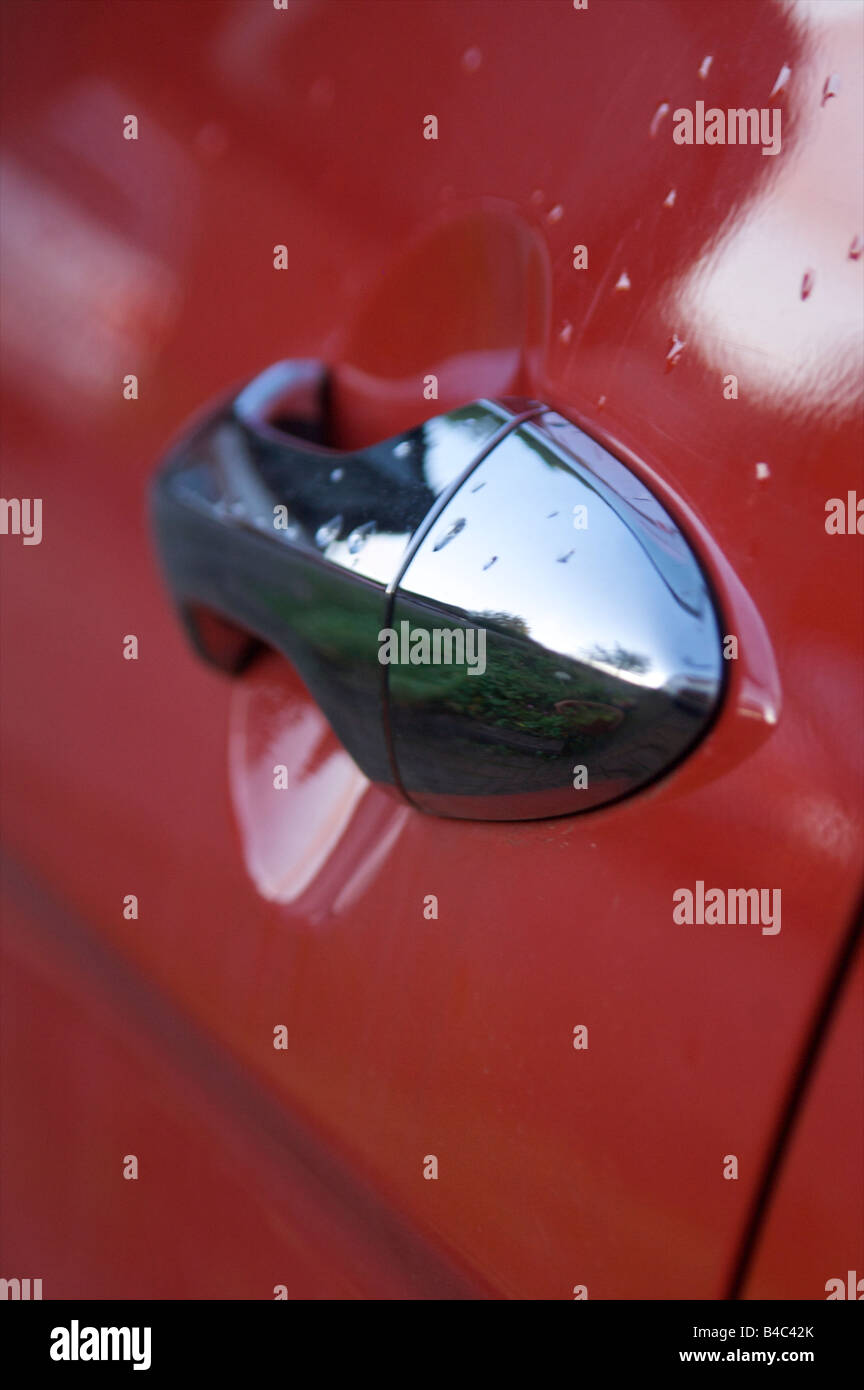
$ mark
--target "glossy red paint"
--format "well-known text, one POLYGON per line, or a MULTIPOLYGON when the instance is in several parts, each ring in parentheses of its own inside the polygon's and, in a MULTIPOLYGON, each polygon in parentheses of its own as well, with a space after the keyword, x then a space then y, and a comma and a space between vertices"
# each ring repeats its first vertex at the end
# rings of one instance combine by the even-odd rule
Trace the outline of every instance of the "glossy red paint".
MULTIPOLYGON (((580 13, 563 4, 340 3, 278 12, 266 4, 14 4, 5 5, 5 495, 44 498, 42 546, 4 539, 4 841, 22 871, 8 874, 6 936, 26 978, 4 974, 11 1010, 5 1112, 4 1265, 43 1276, 46 1296, 265 1297, 287 1282, 292 1296, 572 1298, 722 1298, 799 1052, 855 906, 861 879, 861 538, 825 534, 825 501, 863 486, 854 370, 863 262, 847 254, 860 230, 860 11, 856 6, 607 1, 580 13), (637 798, 581 818, 526 824, 455 823, 419 816, 357 780, 293 673, 272 660, 233 686, 198 665, 184 646, 156 574, 143 510, 146 486, 167 439, 201 403, 275 359, 309 355, 335 363, 339 440, 353 447, 424 418, 423 376, 439 376, 437 411, 487 393, 518 391, 546 400, 643 472, 696 541, 743 652, 715 730, 680 771, 637 798), (780 105, 785 147, 774 159, 751 147, 680 147, 671 140, 672 110, 704 98, 723 108, 780 105), (783 930, 675 926, 671 894, 695 883, 782 889, 783 930), (291 758, 292 791, 266 795, 259 761, 274 746, 291 758), (126 1032, 110 996, 137 976, 145 998, 126 1032), (270 1145, 249 1117, 245 1087, 287 1126, 270 1145), (157 1035, 169 1017, 187 1041, 176 1063, 157 1035), (142 1181, 121 1183, 122 1154, 141 1151, 142 1181), (124 633, 139 635, 138 663, 120 659, 124 633), (140 400, 121 399, 127 372, 140 376, 140 400), (119 134, 129 111, 141 122, 137 144, 119 134), (126 893, 139 895, 140 920, 122 920, 126 893), (289 270, 272 270, 273 245, 288 245, 289 270), (721 1179, 727 1153, 739 1156, 739 1181, 721 1179), (439 141, 421 138, 428 112, 439 115, 439 141), (572 1049, 574 1025, 589 1026, 589 1050, 572 1049), (428 1153, 439 1156, 439 1181, 421 1177, 428 1153), (589 269, 573 269, 575 244, 589 247, 589 269), (823 103, 823 82, 836 71, 841 91, 823 103), (288 1026, 288 1050, 272 1048, 275 1025, 288 1026), (439 896, 439 919, 423 919, 428 893, 439 896), (325 1192, 307 1174, 327 1158, 325 1192)), ((845 1202, 827 1205, 817 1261, 781 1189, 748 1290, 820 1298, 826 1260, 849 1261, 845 1202)), ((825 1178, 805 1117, 788 1180, 815 1212, 825 1178)), ((847 1110, 822 1103, 821 1081, 811 1097, 825 1152, 844 1149, 847 1110)), ((830 1045, 832 1088, 861 1088, 847 1050, 830 1045)))
POLYGON ((864 1029, 864 962, 859 958, 839 1002, 825 1049, 819 1060, 803 1120, 792 1140, 744 1292, 746 1299, 821 1299, 838 1290, 827 1287, 829 1280, 840 1279, 848 1292, 850 1270, 854 1270, 858 1300, 864 1293, 864 1269, 861 1264, 861 1240, 864 1229, 864 1189, 860 1178, 864 1167, 864 1134, 853 1113, 864 1082, 861 1040, 864 1029), (797 1235, 794 1260, 789 1260, 793 1234, 797 1235), (838 1126, 836 1117, 845 1115, 848 1122, 838 1126))

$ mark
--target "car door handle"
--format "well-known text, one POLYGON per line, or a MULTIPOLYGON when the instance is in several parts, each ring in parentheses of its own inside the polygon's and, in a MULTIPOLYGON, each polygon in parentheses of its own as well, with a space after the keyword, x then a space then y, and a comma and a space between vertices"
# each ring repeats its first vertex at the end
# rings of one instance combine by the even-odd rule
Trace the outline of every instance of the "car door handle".
POLYGON ((265 644, 292 661, 343 744, 370 780, 388 785, 418 808, 441 815, 483 819, 523 819, 584 811, 632 793, 672 769, 706 732, 720 708, 724 668, 718 617, 707 580, 681 528, 638 476, 589 436, 538 401, 477 400, 368 448, 346 453, 327 446, 328 372, 319 362, 283 362, 273 366, 197 422, 171 451, 154 484, 152 511, 158 553, 177 610, 198 653, 225 671, 239 673, 265 644))

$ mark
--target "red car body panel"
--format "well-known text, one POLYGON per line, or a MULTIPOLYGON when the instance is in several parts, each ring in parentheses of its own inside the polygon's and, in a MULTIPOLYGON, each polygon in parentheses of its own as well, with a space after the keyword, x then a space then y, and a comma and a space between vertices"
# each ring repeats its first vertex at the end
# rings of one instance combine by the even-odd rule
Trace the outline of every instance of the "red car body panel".
MULTIPOLYGON (((4 539, 3 834, 6 847, 3 1271, 42 1276, 46 1297, 273 1297, 406 1297, 589 1298, 720 1299, 727 1291, 787 1097, 859 898, 862 873, 862 542, 825 531, 825 501, 863 487, 855 370, 862 264, 848 249, 860 231, 860 10, 675 3, 368 3, 318 5, 45 3, 5 5, 5 495, 44 498, 43 544, 4 539), (741 653, 719 721, 681 769, 639 796, 585 816, 531 823, 450 822, 417 814, 363 783, 292 671, 273 657, 235 684, 205 669, 185 647, 155 566, 144 502, 156 460, 185 418, 227 387, 286 356, 334 363, 339 442, 354 448, 478 396, 520 392, 550 403, 643 473, 695 541, 741 653), (703 99, 727 109, 782 103, 784 149, 681 147, 671 139, 671 111, 703 99), (695 884, 782 889, 782 931, 673 924, 672 893, 695 884), (290 792, 267 792, 266 760, 290 767, 290 792), (139 1155, 139 1183, 121 1181, 125 1153, 139 1155), (439 376, 439 404, 423 401, 425 374, 439 376), (139 636, 139 660, 122 660, 124 634, 139 636), (124 374, 139 375, 140 399, 123 400, 124 374), (422 139, 426 113, 439 116, 439 141, 422 139), (138 142, 120 136, 128 112, 140 119, 138 142), (124 895, 139 896, 139 920, 123 920, 124 895), (288 246, 288 271, 272 269, 276 244, 288 246), (573 269, 575 244, 589 247, 588 270, 573 269), (427 1154, 439 1158, 438 1182, 422 1178, 427 1154), (573 1049, 575 1025, 589 1027, 589 1049, 573 1049), (439 897, 439 919, 424 919, 425 895, 439 897), (722 1178, 728 1154, 739 1158, 738 1181, 722 1178)), ((846 1092, 860 1094, 860 1064, 841 1039, 856 1026, 845 993, 744 1294, 815 1298, 853 1254, 853 1167, 839 1158, 828 1202, 824 1155, 848 1153, 846 1092), (802 1242, 800 1202, 821 1233, 802 1242)))
POLYGON ((801 1123, 789 1144, 769 1212, 746 1285, 747 1299, 812 1299, 812 1270, 826 1268, 827 1279, 841 1279, 849 1298, 849 1271, 855 1271, 852 1281, 858 1300, 864 1292, 860 1234, 864 1226, 864 1188, 860 1179, 864 1168, 864 1132, 854 1113, 863 1078, 864 1060, 860 1044, 864 1025, 864 969, 860 956, 835 1014, 827 1045, 819 1058, 801 1123), (846 1115, 846 1123, 838 1126, 836 1116, 846 1115), (794 1258, 789 1254, 795 1232, 794 1258))

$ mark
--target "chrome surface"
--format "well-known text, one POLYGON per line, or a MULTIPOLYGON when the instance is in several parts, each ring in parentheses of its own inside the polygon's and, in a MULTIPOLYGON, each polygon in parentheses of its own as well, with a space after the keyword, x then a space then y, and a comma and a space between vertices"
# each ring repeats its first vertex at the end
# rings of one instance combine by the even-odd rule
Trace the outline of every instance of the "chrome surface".
POLYGON ((549 412, 517 427, 472 472, 415 554, 400 582, 393 619, 414 629, 455 626, 485 630, 486 667, 482 676, 455 665, 390 666, 390 716, 395 760, 405 792, 415 805, 442 815, 503 819, 573 813, 625 796, 672 768, 705 732, 718 707, 723 677, 720 634, 712 600, 693 552, 670 515, 633 472, 570 423, 549 412))
POLYGON ((581 812, 629 794, 673 768, 707 730, 719 706, 724 675, 719 624, 701 568, 677 524, 636 475, 576 427, 534 401, 479 401, 369 448, 349 453, 326 447, 327 376, 318 363, 279 363, 197 426, 172 452, 154 487, 153 515, 162 566, 183 621, 200 654, 226 671, 240 671, 264 643, 292 660, 345 747, 370 779, 395 785, 417 808, 462 818, 519 819, 581 812))
POLYGON ((240 672, 265 644, 292 660, 343 744, 370 780, 393 782, 384 721, 383 669, 378 660, 378 632, 387 625, 388 585, 396 579, 414 534, 487 443, 515 417, 506 405, 483 401, 446 413, 368 449, 348 453, 327 447, 327 375, 317 362, 285 362, 270 368, 197 426, 173 450, 155 482, 152 500, 153 523, 163 571, 190 640, 205 659, 228 672, 240 672))

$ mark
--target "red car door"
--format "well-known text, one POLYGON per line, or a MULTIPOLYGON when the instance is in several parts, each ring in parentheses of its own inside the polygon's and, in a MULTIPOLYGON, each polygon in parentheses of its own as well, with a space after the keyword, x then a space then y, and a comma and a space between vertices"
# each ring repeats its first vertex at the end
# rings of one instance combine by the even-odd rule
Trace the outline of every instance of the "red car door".
POLYGON ((3 560, 4 1155, 2 1276, 41 1278, 44 1298, 274 1298, 717 1299, 737 1295, 821 1299, 835 1274, 864 1269, 850 1106, 860 1104, 861 1067, 831 1029, 860 1034, 862 999, 847 980, 862 875, 860 334, 862 261, 860 8, 850 5, 643 0, 295 3, 9 3, 4 6, 4 499, 41 500, 40 540, 8 511, 3 560), (723 705, 708 735, 671 773, 630 797, 582 814, 537 820, 461 820, 421 813, 365 779, 290 664, 273 652, 233 679, 200 663, 177 623, 154 549, 146 500, 160 460, 189 417, 279 360, 319 359, 333 371, 332 443, 356 451, 476 399, 532 398, 572 422, 630 468, 685 532, 716 596, 727 646, 723 705), (701 109, 767 112, 761 143, 678 141, 701 109), (770 892, 774 915, 756 923, 715 922, 696 906, 712 890, 770 892), (801 1242, 800 1202, 820 1237, 801 1242))

